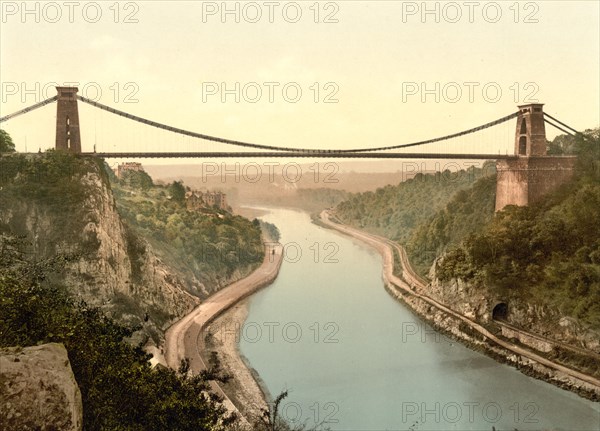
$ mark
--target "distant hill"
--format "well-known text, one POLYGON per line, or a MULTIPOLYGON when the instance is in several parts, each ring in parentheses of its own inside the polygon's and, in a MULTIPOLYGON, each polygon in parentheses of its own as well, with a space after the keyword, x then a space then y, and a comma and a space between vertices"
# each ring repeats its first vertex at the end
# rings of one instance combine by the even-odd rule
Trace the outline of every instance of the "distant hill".
POLYGON ((473 167, 455 172, 446 171, 433 174, 418 174, 413 178, 396 185, 388 185, 371 192, 352 194, 344 201, 338 204, 335 209, 337 217, 345 223, 375 233, 391 238, 405 244, 411 237, 416 228, 446 206, 457 192, 468 189, 474 185, 480 178, 495 174, 494 165, 489 163, 482 168, 473 167))
MULTIPOLYGON (((416 175, 417 170, 413 163, 408 168, 405 161, 388 162, 387 169, 394 165, 399 168, 393 172, 344 171, 342 168, 346 162, 316 162, 312 164, 295 164, 290 166, 288 171, 282 173, 283 163, 269 171, 269 166, 260 161, 249 166, 241 162, 237 168, 230 164, 226 168, 219 164, 213 164, 210 169, 203 165, 166 166, 152 165, 146 166, 146 170, 158 181, 165 183, 181 180, 190 187, 201 190, 205 189, 222 191, 227 194, 228 201, 234 208, 243 205, 250 205, 259 203, 275 205, 296 206, 313 210, 323 196, 323 192, 316 192, 317 201, 308 201, 309 192, 297 192, 301 190, 329 189, 333 191, 350 192, 364 192, 391 184, 397 184, 416 175), (407 169, 403 172, 403 166, 407 169)), ((356 168, 365 169, 383 169, 379 164, 362 163, 350 165, 356 168)), ((326 206, 337 203, 337 201, 330 201, 326 206)))

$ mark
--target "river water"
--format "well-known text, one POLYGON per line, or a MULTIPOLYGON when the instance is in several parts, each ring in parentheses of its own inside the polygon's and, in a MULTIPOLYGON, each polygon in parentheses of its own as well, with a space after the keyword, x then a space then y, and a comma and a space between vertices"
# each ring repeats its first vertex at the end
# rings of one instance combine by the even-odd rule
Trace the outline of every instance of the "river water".
POLYGON ((277 282, 251 297, 248 317, 241 330, 240 349, 250 365, 257 371, 272 397, 288 389, 289 395, 282 404, 281 414, 292 422, 312 425, 323 423, 332 430, 493 430, 584 430, 600 430, 600 405, 546 383, 526 376, 514 369, 473 351, 435 332, 387 293, 383 287, 381 257, 367 245, 331 230, 315 226, 306 213, 285 209, 270 209, 262 219, 278 226, 286 254, 277 282))

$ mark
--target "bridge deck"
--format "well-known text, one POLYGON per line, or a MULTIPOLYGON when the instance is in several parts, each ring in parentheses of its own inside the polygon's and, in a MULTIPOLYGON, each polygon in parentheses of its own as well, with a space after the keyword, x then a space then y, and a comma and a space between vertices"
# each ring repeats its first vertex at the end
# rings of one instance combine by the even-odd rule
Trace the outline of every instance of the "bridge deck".
POLYGON ((100 157, 109 159, 112 158, 121 158, 125 159, 138 158, 330 158, 353 159, 452 159, 485 160, 514 159, 518 157, 514 155, 484 154, 413 153, 397 153, 363 152, 357 153, 317 151, 313 152, 278 152, 146 152, 122 152, 82 153, 83 155, 100 157))

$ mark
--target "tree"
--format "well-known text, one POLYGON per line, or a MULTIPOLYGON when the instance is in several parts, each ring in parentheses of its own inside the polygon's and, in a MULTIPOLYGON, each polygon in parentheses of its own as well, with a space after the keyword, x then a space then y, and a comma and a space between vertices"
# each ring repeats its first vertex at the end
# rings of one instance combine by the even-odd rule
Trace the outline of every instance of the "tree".
POLYGON ((15 146, 10 135, 4 130, 0 128, 0 153, 8 153, 15 152, 15 146))
POLYGON ((183 203, 185 199, 185 195, 186 191, 182 181, 174 181, 169 187, 169 191, 173 200, 177 202, 183 203))
POLYGON ((125 171, 122 178, 122 183, 128 185, 133 188, 145 191, 149 190, 153 185, 153 181, 151 177, 147 173, 143 171, 125 171))
POLYGON ((133 346, 125 340, 137 329, 120 325, 104 315, 102 311, 73 298, 59 280, 63 280, 65 263, 78 261, 81 256, 60 254, 48 259, 32 262, 27 257, 27 250, 30 246, 25 239, 2 233, 0 237, 0 347, 28 346, 51 342, 62 343, 68 351, 70 364, 81 393, 83 405, 83 428, 90 431, 111 430, 202 431, 216 430, 218 424, 227 425, 236 417, 229 416, 221 403, 221 398, 209 392, 211 380, 224 381, 216 366, 193 376, 184 361, 179 371, 161 368, 152 369, 148 361, 150 357, 140 346, 133 346))

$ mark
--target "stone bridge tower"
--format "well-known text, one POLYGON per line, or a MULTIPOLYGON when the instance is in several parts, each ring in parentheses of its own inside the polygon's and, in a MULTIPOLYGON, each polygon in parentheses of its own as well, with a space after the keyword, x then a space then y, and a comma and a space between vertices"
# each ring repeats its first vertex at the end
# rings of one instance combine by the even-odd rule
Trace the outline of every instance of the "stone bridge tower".
POLYGON ((56 87, 58 93, 56 123, 56 149, 70 151, 74 153, 81 153, 81 146, 79 120, 77 99, 76 94, 78 91, 78 87, 56 87))
POLYGON ((572 178, 575 164, 576 156, 548 156, 546 150, 547 144, 544 121, 543 104, 520 105, 517 120, 515 139, 515 158, 497 161, 496 211, 502 210, 505 206, 510 205, 526 206, 539 200, 544 196, 572 178))

